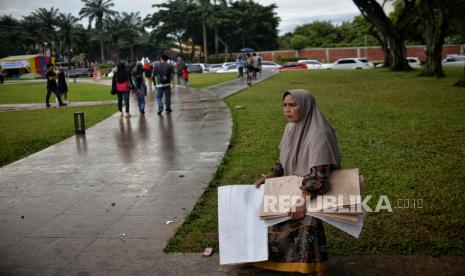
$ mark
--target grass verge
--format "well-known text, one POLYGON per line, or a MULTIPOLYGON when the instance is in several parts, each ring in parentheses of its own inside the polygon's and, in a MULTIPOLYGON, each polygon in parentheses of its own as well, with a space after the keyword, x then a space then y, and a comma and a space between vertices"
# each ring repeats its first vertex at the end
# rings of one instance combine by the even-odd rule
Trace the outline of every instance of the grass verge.
POLYGON ((283 91, 295 88, 306 88, 314 94, 321 109, 336 131, 343 156, 343 168, 358 167, 366 180, 366 194, 374 197, 367 204, 374 208, 382 194, 387 196, 393 208, 393 212, 384 211, 369 214, 360 238, 356 239, 326 224, 329 252, 334 255, 465 255, 465 209, 462 204, 465 185, 465 145, 463 138, 465 134, 465 90, 451 86, 460 76, 462 68, 446 68, 447 77, 440 79, 418 77, 418 72, 398 73, 383 70, 337 71, 311 71, 285 72, 226 99, 232 113, 234 123, 233 136, 230 147, 213 180, 191 213, 166 246, 165 251, 199 252, 206 247, 215 247, 218 251, 217 228, 217 186, 239 183, 251 183, 262 173, 268 171, 279 156, 278 145, 286 122, 282 115, 281 104, 283 91), (239 104, 245 109, 233 109, 239 104), (421 199, 422 209, 417 205, 421 199), (405 199, 410 204, 406 208, 405 199))
POLYGON ((193 73, 189 75, 189 85, 192 87, 200 89, 227 81, 236 79, 237 75, 236 73, 205 73, 203 74, 193 73))
MULTIPOLYGON (((45 79, 43 83, 32 83, 10 84, 0 85, 0 104, 32 103, 45 103, 46 91, 45 79)), ((116 98, 110 94, 110 87, 102 85, 94 84, 78 83, 68 82, 69 87, 68 98, 71 102, 113 100, 116 98)), ((55 97, 53 93, 50 99, 51 103, 55 101, 55 97)))
POLYGON ((84 112, 86 117, 86 128, 90 127, 108 117, 116 111, 115 105, 101 105, 99 106, 56 108, 45 110, 35 110, 15 112, 0 112, 0 124, 2 127, 0 131, 0 167, 34 153, 74 135, 73 113, 79 111, 84 112))

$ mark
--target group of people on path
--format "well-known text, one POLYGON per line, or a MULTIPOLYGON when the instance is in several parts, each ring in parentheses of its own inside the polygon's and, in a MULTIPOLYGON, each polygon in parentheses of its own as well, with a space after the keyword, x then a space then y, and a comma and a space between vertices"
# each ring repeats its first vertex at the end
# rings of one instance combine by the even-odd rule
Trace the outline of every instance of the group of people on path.
POLYGON ((63 68, 60 66, 57 72, 53 64, 47 64, 47 71, 45 75, 47 83, 46 106, 48 108, 52 107, 49 102, 51 94, 55 94, 57 101, 59 106, 65 106, 68 104, 63 102, 62 95, 67 102, 68 98, 68 86, 66 80, 66 76, 63 68))
POLYGON ((248 53, 244 55, 242 54, 238 55, 236 62, 238 73, 238 79, 239 77, 242 81, 243 80, 244 74, 244 69, 246 70, 247 76, 247 83, 249 86, 252 85, 251 80, 257 78, 257 73, 261 73, 261 68, 262 58, 258 55, 256 53, 250 54, 252 53, 248 53))
POLYGON ((168 56, 162 55, 159 60, 151 66, 147 66, 138 61, 136 64, 131 66, 127 66, 125 61, 120 62, 117 66, 117 68, 112 80, 112 94, 116 94, 118 98, 118 109, 121 115, 122 116, 129 117, 129 96, 131 91, 135 94, 137 101, 140 114, 145 115, 145 98, 147 95, 147 86, 144 78, 149 79, 149 87, 151 90, 151 80, 154 83, 157 91, 157 100, 158 110, 157 114, 161 115, 164 110, 168 113, 172 113, 171 104, 171 85, 175 72, 174 66, 169 61, 168 56), (125 105, 125 109, 123 113, 123 100, 125 105))

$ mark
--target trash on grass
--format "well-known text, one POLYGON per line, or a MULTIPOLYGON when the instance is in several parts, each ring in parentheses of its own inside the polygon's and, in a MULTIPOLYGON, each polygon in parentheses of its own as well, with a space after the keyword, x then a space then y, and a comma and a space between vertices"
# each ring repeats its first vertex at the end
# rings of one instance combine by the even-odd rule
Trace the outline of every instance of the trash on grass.
POLYGON ((205 248, 204 252, 202 254, 203 257, 207 257, 211 256, 213 252, 213 248, 205 248))

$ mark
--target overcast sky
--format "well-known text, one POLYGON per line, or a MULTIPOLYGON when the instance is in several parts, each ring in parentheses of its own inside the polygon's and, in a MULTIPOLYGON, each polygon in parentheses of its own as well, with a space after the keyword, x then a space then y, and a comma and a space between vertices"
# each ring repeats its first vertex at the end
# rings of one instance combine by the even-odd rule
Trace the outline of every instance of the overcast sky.
MULTIPOLYGON (((292 30, 297 26, 317 20, 330 20, 334 23, 338 24, 344 21, 348 21, 360 13, 351 0, 254 0, 264 5, 268 5, 275 3, 278 7, 277 12, 281 20, 279 28, 281 35, 292 30)), ((16 18, 21 18, 21 16, 29 15, 35 9, 43 7, 48 9, 52 6, 59 9, 62 13, 71 13, 77 17, 79 11, 82 7, 82 2, 78 0, 45 0, 41 1, 35 0, 1 0, 1 8, 0 15, 9 14, 16 18)), ((114 0, 115 5, 114 9, 118 11, 135 12, 139 11, 143 18, 156 10, 150 5, 163 2, 162 0, 114 0)), ((87 18, 83 23, 87 24, 87 18)))

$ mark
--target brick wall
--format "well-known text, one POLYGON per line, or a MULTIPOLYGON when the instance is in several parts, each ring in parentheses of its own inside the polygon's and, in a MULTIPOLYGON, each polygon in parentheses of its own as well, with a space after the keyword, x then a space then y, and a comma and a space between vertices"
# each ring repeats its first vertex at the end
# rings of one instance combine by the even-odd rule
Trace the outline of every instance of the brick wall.
MULTIPOLYGON (((312 48, 299 50, 271 51, 258 52, 263 59, 277 62, 281 58, 301 57, 311 59, 316 59, 325 62, 333 62, 340 58, 355 57, 366 57, 371 61, 384 61, 384 54, 381 47, 373 47, 356 47, 334 48, 312 48)), ((425 46, 423 45, 406 46, 407 56, 418 57, 421 61, 425 61, 425 46)), ((465 53, 465 45, 444 45, 443 48, 442 57, 444 58, 449 54, 465 53)), ((234 53, 228 56, 228 60, 233 61, 237 58, 238 53, 234 53)), ((224 60, 224 54, 219 55, 221 61, 224 60)), ((212 54, 209 58, 215 58, 212 54)))
MULTIPOLYGON (((304 49, 297 51, 293 50, 283 51, 279 51, 257 52, 262 56, 264 60, 270 60, 277 61, 281 58, 288 58, 297 56, 320 60, 324 62, 333 62, 340 58, 353 57, 366 57, 371 61, 380 61, 384 60, 384 55, 381 47, 349 47, 345 48, 316 48, 304 49)), ((416 45, 414 46, 407 46, 407 56, 413 56, 418 58, 423 61, 425 60, 425 45, 416 45)), ((444 45, 442 54, 443 58, 450 54, 464 53, 465 45, 444 45)), ((237 54, 233 54, 234 58, 237 54)))

